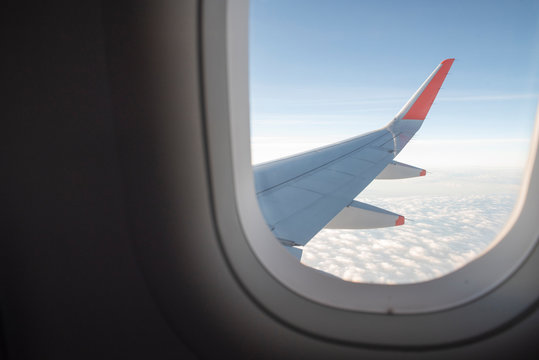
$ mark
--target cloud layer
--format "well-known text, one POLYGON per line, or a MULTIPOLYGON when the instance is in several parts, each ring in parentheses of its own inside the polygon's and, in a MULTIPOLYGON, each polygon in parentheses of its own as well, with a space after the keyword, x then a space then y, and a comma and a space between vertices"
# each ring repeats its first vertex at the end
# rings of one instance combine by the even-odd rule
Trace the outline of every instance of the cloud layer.
POLYGON ((305 246, 302 259, 303 264, 332 274, 348 281, 387 284, 407 283, 424 281, 439 277, 457 269, 478 256, 490 245, 507 220, 515 203, 516 195, 498 194, 497 195, 435 196, 424 196, 383 198, 358 198, 362 201, 406 216, 407 220, 405 225, 392 228, 365 230, 323 230, 305 246))

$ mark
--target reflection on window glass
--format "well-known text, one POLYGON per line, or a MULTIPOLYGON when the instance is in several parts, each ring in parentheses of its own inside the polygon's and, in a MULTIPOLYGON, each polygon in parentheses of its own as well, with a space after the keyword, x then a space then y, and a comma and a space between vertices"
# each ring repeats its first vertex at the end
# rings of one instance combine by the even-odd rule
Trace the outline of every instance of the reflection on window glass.
POLYGON ((539 93, 539 1, 479 1, 453 3, 414 1, 276 1, 250 0, 250 44, 251 141, 257 193, 263 214, 276 237, 304 264, 350 281, 388 284, 424 281, 444 275, 466 264, 486 250, 507 221, 515 203, 527 154, 539 93), (456 58, 426 118, 422 120, 404 105, 428 77, 435 83, 442 60, 456 58), (369 173, 385 171, 392 160, 426 171, 426 176, 372 180, 369 173), (379 131, 356 140, 318 151, 311 150, 373 131, 379 131), (327 213, 341 214, 343 200, 352 218, 327 218, 327 213), (354 186, 362 189, 354 203, 339 198, 353 191, 354 186), (319 220, 334 222, 317 233, 311 233, 319 220), (381 131, 400 111, 402 121, 381 131), (422 126, 408 143, 407 135, 417 126, 422 126), (342 229, 349 221, 355 229, 342 229))

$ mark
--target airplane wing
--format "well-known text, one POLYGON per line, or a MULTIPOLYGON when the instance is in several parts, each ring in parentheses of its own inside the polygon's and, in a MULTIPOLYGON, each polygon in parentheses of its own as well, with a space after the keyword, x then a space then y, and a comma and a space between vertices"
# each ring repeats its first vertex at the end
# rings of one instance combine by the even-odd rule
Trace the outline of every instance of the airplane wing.
POLYGON ((318 232, 325 227, 355 229, 402 225, 405 221, 403 216, 369 205, 354 201, 355 197, 376 178, 394 179, 425 175, 425 170, 397 162, 393 160, 419 129, 423 122, 454 60, 448 59, 441 62, 391 122, 381 129, 371 132, 337 143, 293 156, 254 166, 255 187, 260 208, 270 228, 277 238, 297 257, 301 257, 301 250, 292 247, 305 245, 318 232))

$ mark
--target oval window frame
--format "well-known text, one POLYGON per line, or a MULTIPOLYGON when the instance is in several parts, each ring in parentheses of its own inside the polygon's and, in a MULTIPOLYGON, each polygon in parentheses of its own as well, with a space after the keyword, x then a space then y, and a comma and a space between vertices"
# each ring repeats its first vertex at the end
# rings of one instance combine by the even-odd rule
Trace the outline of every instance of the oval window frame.
POLYGON ((539 251, 536 246, 539 235, 539 225, 534 215, 539 214, 539 159, 537 155, 539 139, 539 118, 537 114, 530 152, 519 196, 511 217, 488 252, 457 270, 440 278, 413 284, 391 285, 351 283, 335 279, 300 264, 286 252, 267 227, 256 201, 250 153, 248 69, 248 2, 239 0, 203 2, 202 15, 202 57, 206 136, 213 202, 221 248, 230 268, 243 288, 270 316, 300 331, 331 340, 368 346, 413 347, 435 347, 474 340, 509 326, 523 314, 537 306, 539 295, 539 286, 533 281, 539 267, 539 251))

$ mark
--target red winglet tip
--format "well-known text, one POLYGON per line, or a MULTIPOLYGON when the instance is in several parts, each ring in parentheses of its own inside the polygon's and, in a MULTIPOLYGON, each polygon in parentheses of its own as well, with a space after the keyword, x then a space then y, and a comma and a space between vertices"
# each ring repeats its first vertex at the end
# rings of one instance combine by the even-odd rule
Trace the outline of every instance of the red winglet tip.
POLYGON ((400 215, 399 216, 395 223, 395 226, 399 226, 404 224, 405 223, 405 219, 404 216, 400 215))
POLYGON ((439 64, 439 69, 414 102, 402 119, 421 120, 425 119, 452 65, 454 59, 446 59, 439 64))
POLYGON ((425 176, 426 174, 426 170, 423 169, 423 171, 422 169, 419 176, 425 176))

